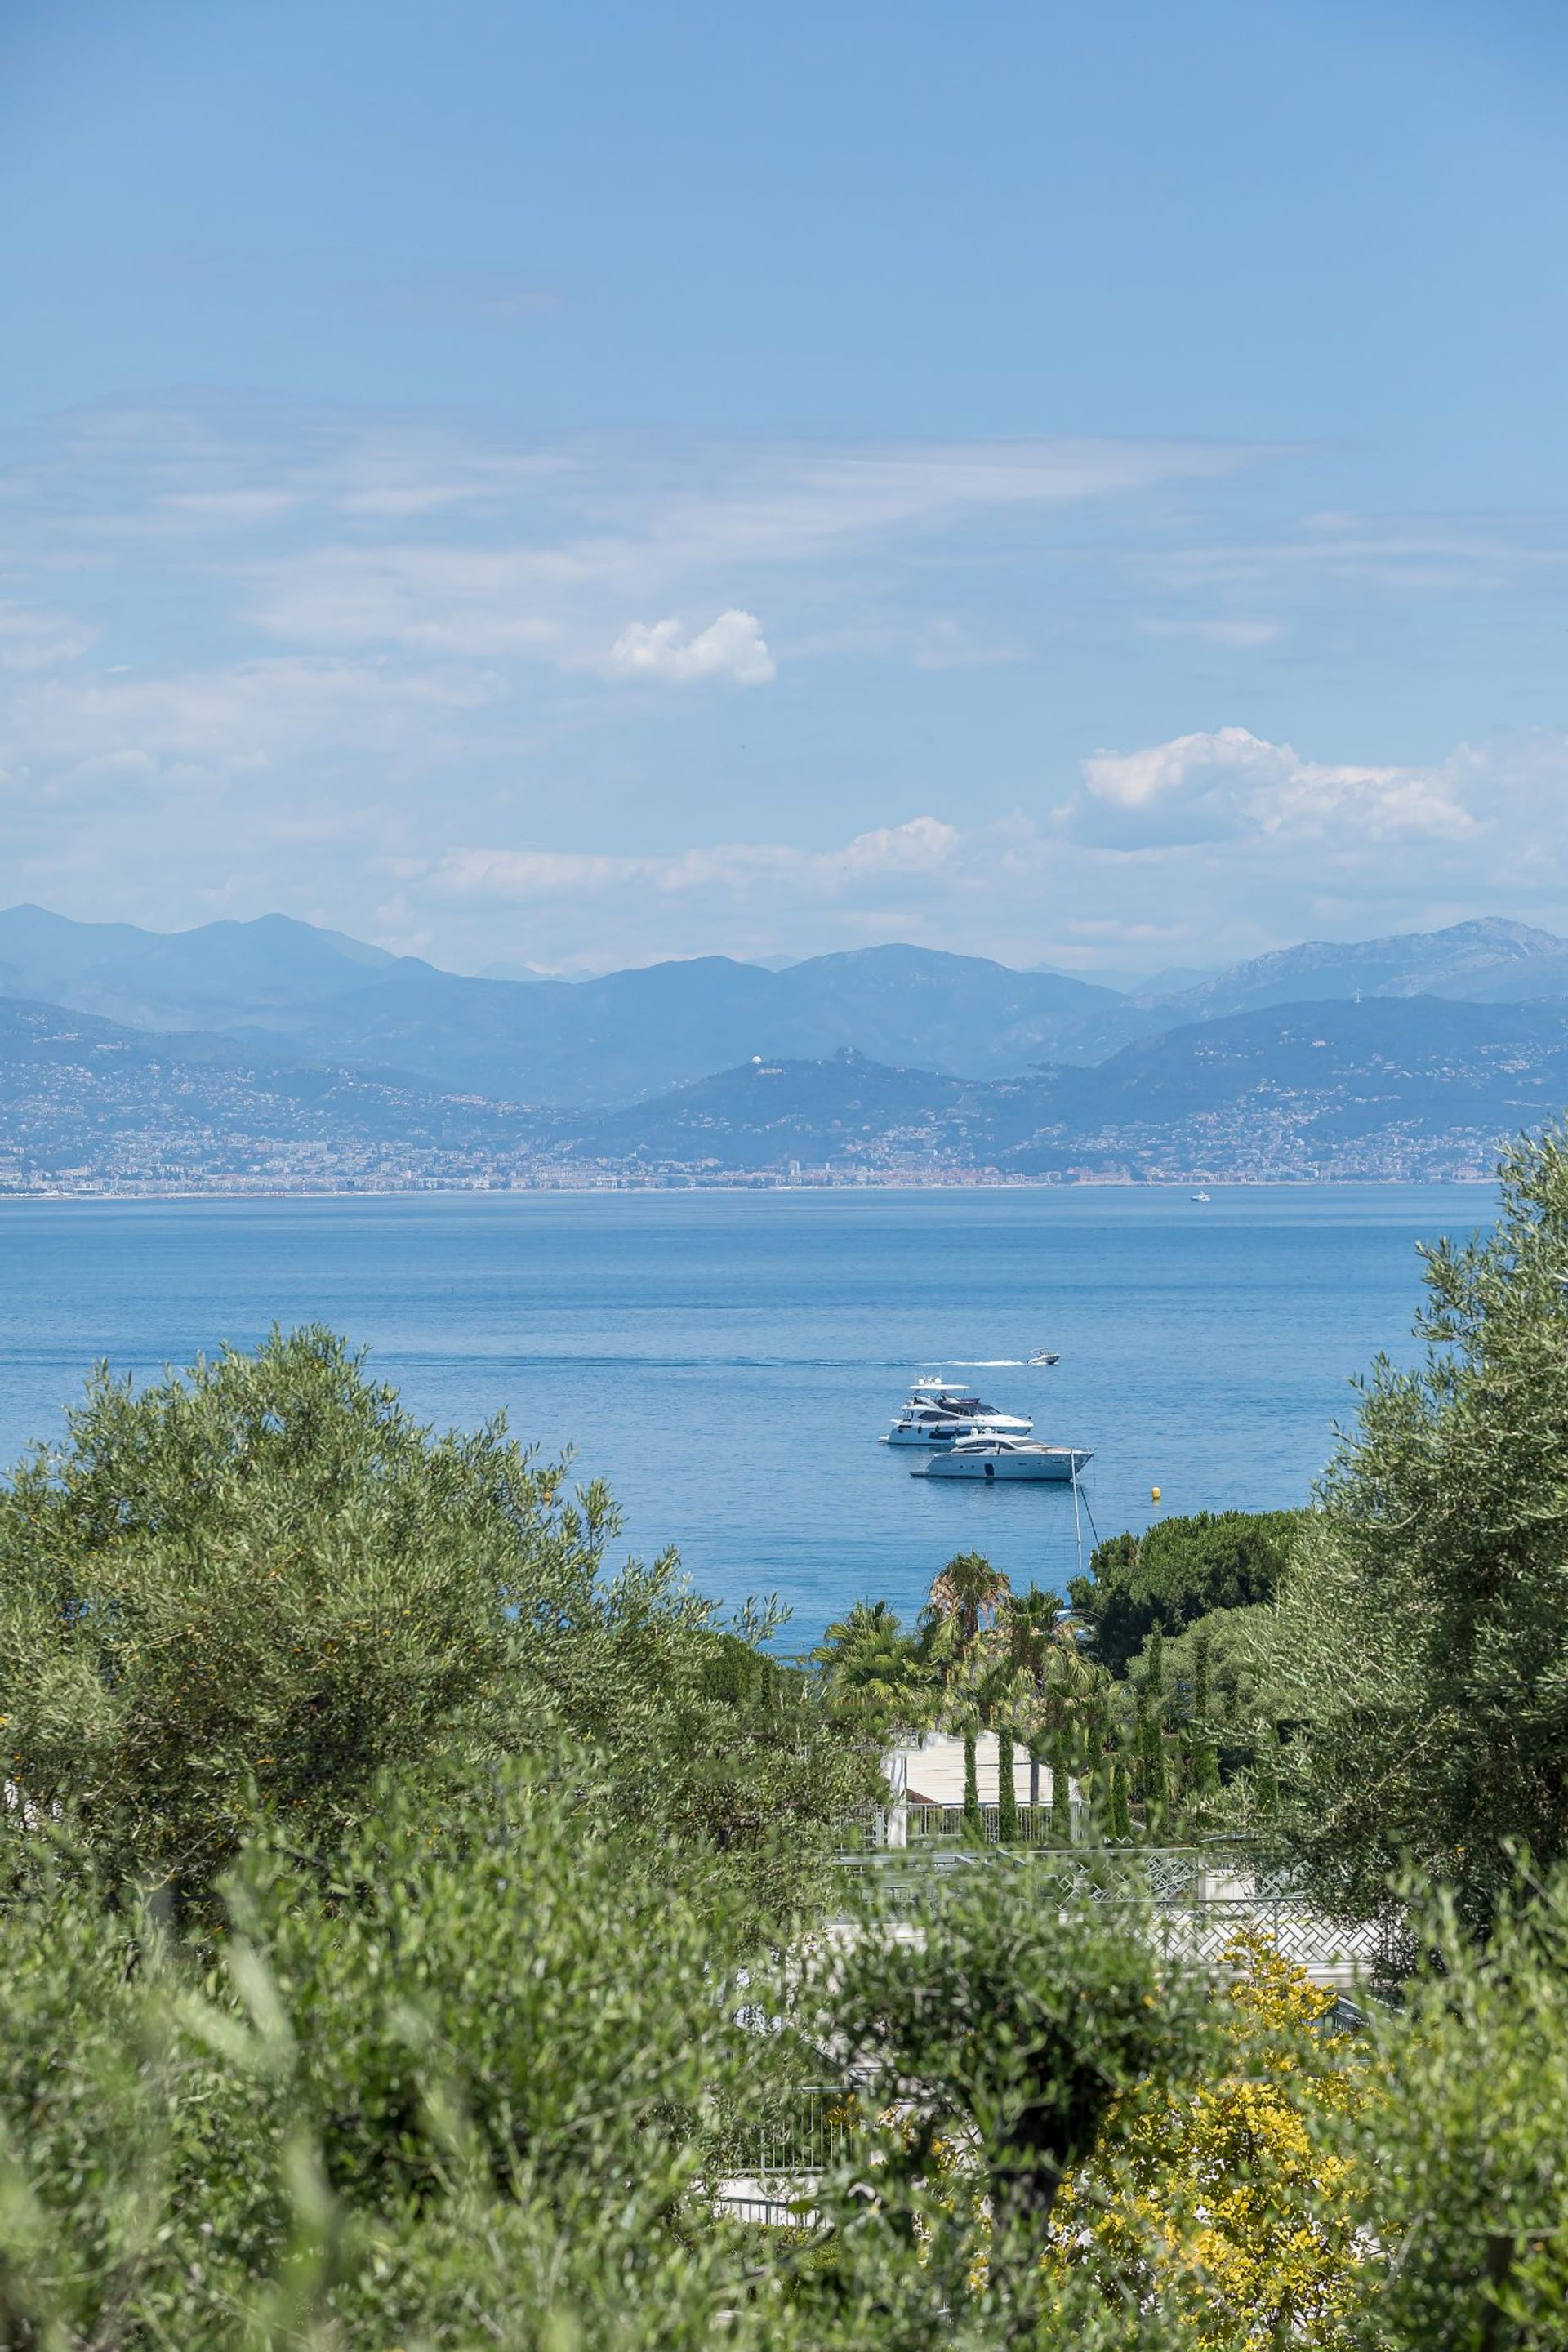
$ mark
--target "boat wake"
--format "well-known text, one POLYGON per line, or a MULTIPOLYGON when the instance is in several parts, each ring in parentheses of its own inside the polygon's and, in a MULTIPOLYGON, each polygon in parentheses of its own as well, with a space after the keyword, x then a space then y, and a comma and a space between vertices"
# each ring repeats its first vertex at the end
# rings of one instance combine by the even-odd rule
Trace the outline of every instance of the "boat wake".
POLYGON ((941 1365, 953 1370, 967 1369, 1024 1368, 1027 1360, 1016 1359, 959 1360, 950 1359, 931 1360, 941 1365))

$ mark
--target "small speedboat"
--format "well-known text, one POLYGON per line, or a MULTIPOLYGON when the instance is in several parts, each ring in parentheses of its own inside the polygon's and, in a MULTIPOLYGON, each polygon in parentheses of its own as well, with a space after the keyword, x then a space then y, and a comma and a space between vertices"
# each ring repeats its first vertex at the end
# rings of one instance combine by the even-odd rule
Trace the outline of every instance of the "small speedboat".
POLYGON ((1212 1197, 1206 1190, 1199 1189, 1191 1194, 1190 1198, 1196 1202, 1208 1202, 1212 1197))
POLYGON ((1066 1483, 1076 1479, 1093 1458, 1090 1450, 1047 1444, 1036 1440, 985 1433, 957 1438, 951 1447, 912 1466, 911 1475, 937 1477, 1066 1483))
POLYGON ((1030 1367, 1048 1367, 1056 1365, 1059 1360, 1059 1352, 1044 1349, 1037 1349, 1032 1353, 1026 1360, 1030 1367))

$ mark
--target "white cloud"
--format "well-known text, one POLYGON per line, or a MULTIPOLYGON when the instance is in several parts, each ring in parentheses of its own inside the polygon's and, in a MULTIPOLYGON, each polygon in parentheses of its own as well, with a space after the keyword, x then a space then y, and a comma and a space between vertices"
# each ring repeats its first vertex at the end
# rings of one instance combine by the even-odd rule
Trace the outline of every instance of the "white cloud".
POLYGON ((289 483, 313 499, 319 528, 286 557, 264 551, 235 567, 250 623, 274 637, 311 647, 397 646, 481 659, 519 656, 613 677, 731 676, 764 682, 763 654, 739 636, 759 572, 835 565, 825 607, 818 582, 794 632, 812 652, 843 645, 847 626, 931 669, 1016 656, 1012 633, 974 635, 949 616, 898 613, 913 578, 906 567, 879 582, 885 611, 868 610, 862 583, 851 622, 843 610, 845 563, 880 564, 925 539, 1037 527, 1054 509, 1145 496, 1173 483, 1222 478, 1259 459, 1262 450, 1199 443, 1040 439, 868 447, 612 441, 514 449, 414 437, 405 450, 385 433, 366 447, 343 443, 289 483), (672 619, 623 625, 627 607, 668 614, 700 598, 723 606, 717 639, 686 639, 672 619), (442 509, 440 540, 423 528, 442 509))
POLYGON ((55 791, 91 775, 153 775, 169 767, 216 775, 267 769, 283 759, 319 761, 344 751, 393 750, 421 719, 437 728, 486 701, 489 689, 471 675, 392 674, 374 664, 276 657, 162 677, 121 676, 39 680, 16 692, 0 716, 0 751, 14 772, 41 773, 55 791))
POLYGON ((1084 794, 1058 813, 1071 829, 1090 838, 1155 845, 1242 836, 1454 842, 1475 833, 1479 820, 1464 804, 1456 774, 1440 769, 1325 763, 1303 759, 1289 745, 1270 742, 1240 727, 1227 726, 1212 732, 1194 732, 1131 752, 1100 751, 1082 761, 1084 794))
POLYGON ((633 887, 669 894, 712 890, 740 894, 760 886, 784 893, 834 898, 859 886, 887 879, 931 876, 951 866, 964 840, 955 827, 922 815, 897 827, 869 831, 836 848, 819 852, 764 842, 721 844, 663 855, 624 855, 473 848, 454 851, 440 861, 432 878, 443 896, 518 901, 574 894, 592 898, 633 887))
POLYGON ((1085 784, 1093 798, 1134 811, 1185 794, 1195 785, 1204 789, 1220 776, 1273 776, 1294 761, 1294 755, 1255 737, 1244 729, 1227 726, 1213 733, 1193 733, 1131 753, 1100 751, 1081 762, 1085 784))
POLYGON ((96 632, 61 614, 9 604, 0 604, 0 668, 20 672, 51 668, 79 657, 93 643, 96 632))
POLYGON ((829 854, 821 863, 838 866, 846 877, 892 874, 905 875, 928 874, 951 866, 963 837, 952 825, 924 814, 896 827, 878 829, 858 836, 838 852, 829 854))
POLYGON ((1262 618, 1185 619, 1160 618, 1138 623, 1139 631, 1146 635, 1213 644, 1233 649, 1250 649, 1277 642, 1284 632, 1279 622, 1262 618))
POLYGON ((682 623, 673 616, 651 625, 634 622, 624 630, 612 646, 605 666, 611 676, 688 683, 722 677, 741 685, 752 686, 773 682, 777 667, 753 614, 731 607, 694 637, 686 635, 682 623))

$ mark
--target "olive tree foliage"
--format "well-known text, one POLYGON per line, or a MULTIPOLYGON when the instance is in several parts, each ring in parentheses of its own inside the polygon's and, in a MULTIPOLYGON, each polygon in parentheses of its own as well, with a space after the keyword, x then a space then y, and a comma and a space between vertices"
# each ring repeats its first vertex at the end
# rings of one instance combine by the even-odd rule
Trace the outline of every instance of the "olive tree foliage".
POLYGON ((1544 1864, 1568 1850, 1568 1133, 1559 1129, 1517 1145, 1503 1160, 1499 1223, 1490 1236, 1425 1251, 1426 1299, 1415 1326, 1425 1356, 1409 1372, 1380 1360, 1362 1389, 1358 1421, 1324 1478, 1321 1510, 1304 1521, 1284 1591, 1271 1665, 1277 1703, 1297 1727, 1284 1755, 1288 1832, 1325 1900, 1340 1910, 1373 1916, 1385 1905, 1390 1877, 1408 1868, 1455 1888, 1461 1917, 1480 1927, 1512 1874, 1511 1848, 1523 1844, 1544 1864))
POLYGON ((674 1557, 605 1573, 616 1516, 602 1486, 572 1491, 563 1465, 540 1465, 497 1421, 474 1433, 437 1435, 417 1423, 342 1341, 319 1327, 274 1336, 252 1355, 230 1351, 141 1391, 100 1372, 58 1444, 37 1450, 0 1496, 0 1709, 7 1780, 32 1819, 67 1807, 109 1872, 199 1895, 224 1869, 258 1811, 283 1819, 301 1843, 330 1839, 353 1820, 376 1773, 434 1757, 481 1759, 538 1745, 559 1726, 619 1754, 626 1799, 688 1817, 693 1829, 751 1852, 767 1843, 763 1815, 783 1814, 805 1839, 844 1803, 844 1772, 809 1705, 804 1676, 789 1680, 753 1650, 754 1622, 730 1636, 683 1584, 674 1557), (731 1650, 756 1659, 751 1679, 729 1670, 731 1650))
MULTIPOLYGON (((104 1903, 95 1873, 11 1821, 0 1826, 11 1878, 0 1921, 0 2343, 31 2352, 343 2352, 375 2345, 467 2352, 499 2344, 584 2352, 695 2352, 720 2340, 742 2352, 917 2352, 937 2340, 976 2352, 1023 2343, 1051 2352, 1124 2344, 1127 2315, 1068 2278, 1043 2279, 1037 2221, 1060 2175, 1136 2076, 1192 2061, 1197 1993, 1163 1981, 1147 1951, 1095 1918, 1031 1903, 1019 1882, 994 1874, 928 1918, 925 1973, 873 1917, 838 1972, 758 1948, 752 1911, 714 1861, 617 1823, 591 1769, 563 1757, 380 1782, 323 1869, 275 1827, 246 1849, 225 1887, 228 1932, 209 1943, 104 1903), (857 2042, 879 2065, 851 2161, 813 2189, 814 2218, 796 2231, 744 2230, 714 2211, 716 2184, 744 2163, 748 2125, 857 2042), (910 2096, 910 2129, 871 2113, 896 2088, 910 2096), (936 2127, 957 2153, 947 2171, 927 2160, 936 2127), (1004 2199, 997 2221, 981 2226, 984 2195, 1004 2199)), ((1138 2341, 1152 2352, 1185 2352, 1191 2341, 1142 2309, 1138 2341)))
POLYGON ((780 1958, 758 1941, 755 1911, 710 1851, 657 1840, 619 1817, 592 1764, 563 1753, 383 1778, 330 1852, 300 1854, 277 1822, 246 1846, 223 1888, 227 1931, 187 1939, 158 1909, 111 1905, 62 1833, 0 1820, 0 2342, 15 2352, 473 2352, 500 2344, 554 2352, 922 2352, 937 2342, 963 2352, 1255 2352, 1258 2345, 1322 2343, 1365 2352, 1534 2352, 1560 2343, 1568 2278, 1559 2177, 1568 2118, 1568 1882, 1503 1903, 1489 1952, 1440 1915, 1426 1937, 1439 1963, 1373 2032, 1355 2063, 1314 2031, 1321 1996, 1258 2023, 1244 1983, 1226 2000, 1199 1971, 1168 1967, 1137 1925, 1008 1856, 905 1900, 872 1897, 780 1958), (714 2190, 747 2165, 753 2120, 853 2067, 840 2161, 811 2184, 797 2230, 752 2229, 723 2219, 714 2190))
POLYGON ((1074 1881, 1049 1881, 1026 1863, 1002 1855, 953 1879, 906 1888, 894 1910, 873 1894, 848 1931, 821 1947, 808 1972, 805 2012, 820 2038, 858 2070, 866 2108, 882 2117, 873 2154, 863 2144, 851 2151, 848 2178, 875 2185, 851 2200, 850 2243, 921 2243, 934 2298, 947 2304, 983 2279, 982 2305, 1003 2341, 1031 2340, 1071 2305, 1076 2326, 1089 2329, 1094 2302, 1077 2281, 1042 2270, 1051 2210, 1068 2177, 1091 2156, 1113 2108, 1130 2124, 1144 2101, 1195 2076, 1214 2036, 1202 1979, 1164 1968, 1151 1939, 1074 1881))
POLYGON ((1568 2340, 1568 2217, 1563 2195, 1563 2150, 1568 2146, 1568 1875, 1559 1869, 1542 1885, 1517 1881, 1499 1900, 1487 1945, 1477 1945, 1449 1895, 1428 1900, 1417 1909, 1426 1959, 1398 2010, 1373 2016, 1376 2094, 1356 2114, 1345 2145, 1360 2180, 1366 2243, 1374 2250, 1356 2343, 1362 2351, 1441 2345, 1446 2352, 1546 2352, 1568 2340))
POLYGON ((772 2043, 738 2025, 736 1966, 750 1924, 731 1885, 607 1823, 602 1790, 556 1759, 381 1787, 323 1873, 274 1832, 246 1852, 226 1891, 230 1918, 216 1966, 168 1930, 103 1905, 93 1874, 28 1853, 0 1920, 7 2001, 0 2017, 0 2343, 72 2352, 79 2347, 427 2344, 532 2342, 552 2315, 597 2313, 607 2340, 639 2343, 702 2341, 721 2280, 717 2262, 693 2259, 675 2293, 661 2276, 680 2248, 668 2217, 698 2186, 719 2121, 754 2101, 760 2069, 778 2067, 772 2043))

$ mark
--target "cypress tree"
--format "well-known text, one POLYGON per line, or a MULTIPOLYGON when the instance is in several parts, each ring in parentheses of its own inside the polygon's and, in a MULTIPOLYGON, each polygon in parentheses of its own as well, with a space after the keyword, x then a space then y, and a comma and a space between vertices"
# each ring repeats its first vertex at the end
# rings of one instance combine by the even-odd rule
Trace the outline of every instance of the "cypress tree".
POLYGON ((1002 1843, 1016 1843, 1018 1835, 1018 1819, 1015 1782, 1015 1739, 1012 1728, 1004 1727, 998 1730, 998 1838, 1002 1843))
POLYGON ((1112 1843, 1124 1843, 1131 1840, 1131 1829, 1126 1760, 1118 1751, 1111 1759, 1108 1834, 1112 1843))
POLYGON ((1147 1802, 1163 1787, 1163 1746, 1162 1712, 1145 1685, 1138 1690, 1136 1702, 1135 1755, 1137 1759, 1139 1792, 1147 1802))
POLYGON ((1220 1790, 1220 1778, 1217 1750, 1213 1738, 1205 1725, 1194 1725, 1190 1748, 1191 1783, 1193 1794, 1201 1801, 1213 1798, 1220 1790))
POLYGON ((1143 1788, 1146 1821, 1151 1834, 1163 1832, 1166 1827, 1171 1800, 1169 1764, 1166 1742, 1158 1718, 1149 1717, 1148 1723, 1149 1735, 1143 1764, 1143 1788))
POLYGON ((1239 1675, 1234 1661, 1225 1659, 1216 1670, 1215 1679, 1219 1720, 1227 1727, 1235 1724, 1239 1700, 1239 1675))
POLYGON ((963 1734, 964 1774, 963 1822, 965 1834, 977 1843, 983 1840, 983 1827, 978 1791, 976 1738, 974 1730, 970 1727, 963 1734))
POLYGON ((1053 1843, 1064 1844, 1071 1842, 1070 1753, 1066 1737, 1059 1733, 1053 1744, 1051 1760, 1051 1832, 1053 1843))
POLYGON ((1212 1635, 1206 1628, 1194 1633, 1193 1642, 1194 1667, 1193 1716, 1200 1726, 1208 1727, 1211 1712, 1211 1679, 1212 1635))
POLYGON ((1206 1628, 1194 1635, 1194 1694, 1193 1718, 1188 1738, 1191 1790, 1201 1804, 1217 1795, 1220 1785, 1218 1753, 1213 1733, 1211 1690, 1212 1637, 1206 1628))

